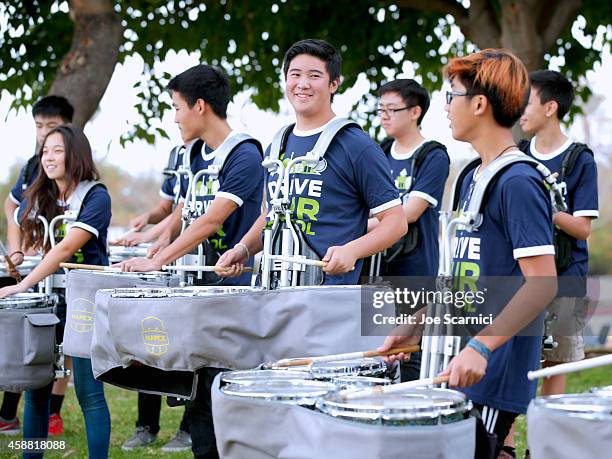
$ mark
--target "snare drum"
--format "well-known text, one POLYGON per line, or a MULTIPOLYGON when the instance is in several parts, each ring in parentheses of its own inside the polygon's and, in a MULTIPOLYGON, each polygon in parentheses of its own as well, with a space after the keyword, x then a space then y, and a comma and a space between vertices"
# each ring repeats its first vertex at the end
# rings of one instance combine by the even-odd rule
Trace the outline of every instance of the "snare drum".
POLYGON ((119 263, 123 261, 131 259, 137 257, 147 257, 148 251, 151 244, 142 244, 135 246, 131 247, 119 246, 109 246, 109 260, 111 264, 119 263))
POLYGON ((263 400, 271 402, 278 402, 291 405, 299 405, 304 407, 313 408, 317 399, 337 389, 334 384, 328 382, 307 380, 279 380, 277 381, 267 381, 249 384, 228 384, 220 389, 224 394, 232 396, 263 400))
POLYGON ((336 378, 346 376, 357 376, 382 377, 386 370, 386 366, 382 360, 371 358, 364 358, 362 359, 346 360, 323 362, 314 362, 311 366, 310 370, 314 379, 325 381, 332 381, 336 378))
POLYGON ((374 387, 379 386, 384 386, 389 385, 393 382, 389 379, 380 377, 356 376, 341 376, 333 379, 333 383, 337 385, 341 389, 365 389, 374 387))
POLYGON ((399 393, 380 395, 374 395, 353 400, 345 400, 340 392, 330 393, 317 401, 316 408, 321 412, 336 418, 357 422, 377 425, 398 426, 416 426, 448 424, 464 420, 467 416, 472 407, 471 402, 467 401, 465 395, 460 392, 452 390, 435 388, 422 388, 399 393))
POLYGON ((0 299, 0 309, 30 309, 47 308, 53 306, 53 301, 48 295, 40 293, 21 293, 0 299))
POLYGON ((220 378, 221 385, 234 384, 239 384, 241 385, 259 383, 264 383, 270 381, 306 380, 312 379, 310 373, 306 371, 284 370, 237 370, 223 373, 220 378))
POLYGON ((557 395, 536 398, 530 403, 527 414, 528 442, 531 454, 534 459, 545 458, 556 458, 560 459, 581 457, 581 459, 600 458, 612 450, 612 397, 609 392, 557 395))
MULTIPOLYGON (((16 266, 17 270, 23 278, 26 276, 40 263, 41 257, 37 256, 25 256, 22 264, 16 266)), ((3 257, 0 260, 0 287, 15 284, 16 280, 9 275, 7 265, 3 257)))

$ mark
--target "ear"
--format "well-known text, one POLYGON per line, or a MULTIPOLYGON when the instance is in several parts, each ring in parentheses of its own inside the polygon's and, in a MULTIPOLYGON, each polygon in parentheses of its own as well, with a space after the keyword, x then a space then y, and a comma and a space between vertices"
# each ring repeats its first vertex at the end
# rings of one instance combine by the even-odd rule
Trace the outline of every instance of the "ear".
POLYGON ((417 105, 418 106, 413 107, 412 114, 411 118, 413 119, 411 120, 418 120, 422 112, 422 108, 421 107, 417 105))
POLYGON ((340 79, 338 78, 337 78, 330 83, 330 86, 329 86, 332 93, 333 94, 335 94, 339 87, 340 83, 340 79))
POLYGON ((474 115, 478 116, 482 115, 487 111, 489 103, 488 99, 483 95, 476 95, 472 97, 471 105, 473 110, 474 115))
POLYGON ((194 107, 198 112, 199 114, 203 114, 206 112, 207 108, 206 102, 203 99, 199 98, 201 99, 197 99, 194 105, 194 107))
POLYGON ((556 101, 552 100, 545 104, 545 113, 546 117, 551 117, 557 113, 558 109, 558 104, 556 101))

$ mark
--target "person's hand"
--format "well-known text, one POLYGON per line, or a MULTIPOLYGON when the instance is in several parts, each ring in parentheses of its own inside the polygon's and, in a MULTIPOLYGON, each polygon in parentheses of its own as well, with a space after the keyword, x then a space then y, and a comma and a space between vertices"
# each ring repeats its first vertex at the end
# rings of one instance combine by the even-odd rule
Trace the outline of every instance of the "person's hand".
POLYGON ((12 295, 20 293, 24 293, 27 289, 22 286, 22 282, 18 284, 9 286, 0 289, 0 298, 4 298, 12 295))
POLYGON ((242 274, 245 263, 247 259, 247 253, 245 248, 241 246, 237 246, 223 253, 215 265, 216 266, 224 268, 224 270, 216 271, 216 274, 221 277, 236 277, 242 274))
POLYGON ((148 224, 149 217, 148 213, 141 215, 132 219, 128 222, 128 226, 133 229, 137 231, 139 231, 148 224))
MULTIPOLYGON (((24 256, 22 252, 18 251, 19 252, 15 252, 10 255, 10 259, 15 267, 16 267, 22 264, 24 260, 24 256)), ((10 267, 8 263, 6 263, 6 268, 8 273, 11 277, 16 278, 20 275, 17 269, 12 269, 14 268, 10 267)))
POLYGON ((156 256, 157 254, 170 245, 170 241, 168 238, 164 237, 160 237, 157 241, 150 246, 148 250, 147 255, 148 258, 152 258, 156 256))
POLYGON ((488 364, 487 360, 475 350, 470 347, 466 347, 455 357, 451 361, 449 365, 439 376, 450 376, 449 383, 449 387, 468 387, 477 383, 484 377, 488 364))
MULTIPOLYGON (((380 352, 385 352, 395 347, 418 344, 421 338, 420 329, 414 325, 402 325, 395 328, 385 339, 383 345, 376 349, 380 352)), ((389 355, 384 357, 384 361, 387 363, 392 363, 396 361, 409 361, 411 353, 403 353, 389 355)))
POLYGON ((326 274, 333 275, 338 275, 347 273, 355 269, 356 258, 353 254, 352 250, 345 245, 343 246, 335 246, 329 247, 325 255, 322 260, 328 264, 322 269, 326 274))
POLYGON ((159 261, 155 259, 143 258, 134 258, 112 265, 112 267, 119 268, 125 272, 143 272, 158 271, 162 269, 162 265, 159 261))
POLYGON ((128 234, 127 234, 122 238, 112 242, 113 245, 120 245, 128 247, 132 247, 145 242, 148 242, 145 237, 144 233, 138 232, 133 232, 128 234))

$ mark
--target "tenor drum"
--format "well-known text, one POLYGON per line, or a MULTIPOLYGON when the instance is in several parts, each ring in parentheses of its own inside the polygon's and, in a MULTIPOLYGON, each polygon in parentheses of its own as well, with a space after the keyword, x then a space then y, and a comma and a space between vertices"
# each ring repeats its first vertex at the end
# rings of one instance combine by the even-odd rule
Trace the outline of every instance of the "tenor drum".
POLYGON ((225 372, 221 376, 221 385, 233 384, 244 385, 248 384, 263 383, 271 381, 284 381, 307 380, 311 379, 310 373, 306 371, 284 370, 240 370, 236 371, 225 372))
POLYGON ((560 459, 581 457, 585 459, 600 458, 612 449, 612 393, 603 390, 593 393, 557 395, 537 398, 531 402, 527 412, 528 443, 533 459, 556 458, 560 459))
POLYGON ((67 307, 67 314, 66 325, 64 333, 63 350, 66 355, 85 358, 90 358, 91 354, 90 350, 95 313, 95 296, 97 291, 101 289, 128 287, 166 287, 179 285, 179 277, 165 272, 156 272, 144 273, 107 271, 73 270, 69 275, 66 297, 67 307))
POLYGON ((314 362, 311 366, 310 370, 314 379, 326 381, 332 381, 336 378, 346 376, 355 376, 382 377, 386 370, 386 366, 382 360, 371 358, 362 358, 364 359, 345 360, 325 362, 314 362))
POLYGON ((265 381, 249 384, 230 384, 220 388, 223 393, 230 396, 241 397, 301 406, 310 408, 314 408, 317 399, 337 389, 334 384, 322 381, 302 380, 288 380, 277 380, 265 381))
POLYGON ((2 352, 0 352, 0 390, 19 391, 42 387, 47 384, 54 378, 55 372, 54 364, 56 360, 55 327, 60 322, 54 311, 54 303, 50 296, 37 293, 23 293, 0 299, 0 335, 2 343, 2 352))

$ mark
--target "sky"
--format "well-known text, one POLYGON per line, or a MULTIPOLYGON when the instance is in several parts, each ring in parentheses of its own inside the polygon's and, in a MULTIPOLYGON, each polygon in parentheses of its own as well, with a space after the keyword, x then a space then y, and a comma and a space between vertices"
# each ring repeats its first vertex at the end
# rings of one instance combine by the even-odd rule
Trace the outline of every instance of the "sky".
MULTIPOLYGON (((160 125, 168 134, 171 140, 160 138, 152 145, 139 141, 121 146, 118 139, 139 117, 135 108, 137 90, 132 86, 142 75, 143 63, 139 56, 128 58, 124 64, 117 66, 97 112, 87 125, 85 131, 91 143, 96 160, 104 159, 135 174, 159 174, 167 161, 167 156, 172 147, 180 142, 178 130, 173 120, 173 112, 167 112, 162 119, 160 125)), ((8 111, 13 97, 3 89, 0 99, 0 138, 3 144, 2 159, 6 166, 0 170, 0 183, 7 179, 10 167, 14 163, 23 164, 33 154, 35 143, 33 119, 28 111, 8 111)), ((270 142, 275 132, 283 126, 294 121, 293 110, 284 98, 281 102, 280 113, 260 110, 250 100, 248 91, 236 94, 228 109, 228 121, 232 128, 249 133, 266 145, 270 142)), ((568 132, 571 137, 579 141, 589 140, 600 145, 612 145, 612 107, 610 103, 612 90, 612 57, 608 46, 603 55, 602 64, 597 65, 595 71, 590 71, 587 76, 591 90, 603 100, 590 115, 598 120, 589 139, 585 139, 584 123, 580 117, 576 119, 568 132), (605 121, 606 130, 602 124, 601 120, 605 121)), ((465 158, 473 153, 467 144, 453 140, 444 108, 444 89, 433 93, 431 105, 422 125, 423 136, 437 140, 447 145, 451 158, 465 158)), ((333 108, 338 116, 347 116, 353 105, 370 88, 367 79, 362 75, 353 86, 334 98, 333 108)), ((165 61, 156 66, 156 71, 177 74, 198 63, 198 54, 169 53, 165 61)), ((399 77, 408 78, 415 77, 412 65, 407 61, 399 77)), ((169 94, 160 95, 170 101, 169 94)))

